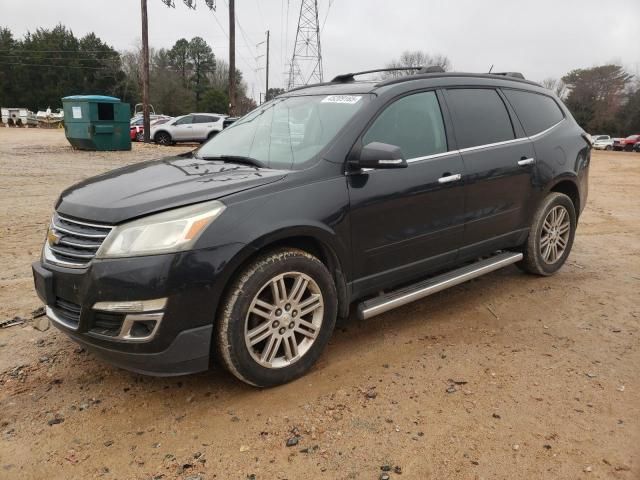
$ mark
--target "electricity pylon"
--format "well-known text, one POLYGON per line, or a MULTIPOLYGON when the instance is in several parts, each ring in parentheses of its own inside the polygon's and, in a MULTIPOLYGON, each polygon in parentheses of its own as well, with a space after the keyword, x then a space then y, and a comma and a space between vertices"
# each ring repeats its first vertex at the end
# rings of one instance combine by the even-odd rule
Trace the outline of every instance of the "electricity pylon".
POLYGON ((322 60, 317 0, 302 0, 293 54, 289 69, 287 88, 289 90, 296 87, 323 81, 322 60))

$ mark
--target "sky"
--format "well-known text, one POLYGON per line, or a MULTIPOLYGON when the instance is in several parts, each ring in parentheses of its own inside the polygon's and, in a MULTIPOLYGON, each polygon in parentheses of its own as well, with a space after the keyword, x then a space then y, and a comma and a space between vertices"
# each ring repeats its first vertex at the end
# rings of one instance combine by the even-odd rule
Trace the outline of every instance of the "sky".
MULTIPOLYGON (((549 77, 558 78, 573 69, 613 62, 623 64, 633 74, 640 75, 640 6, 637 0, 617 0, 613 2, 585 0, 318 0, 324 75, 326 81, 340 73, 383 67, 407 49, 448 55, 456 71, 487 72, 492 64, 495 71, 520 71, 529 79, 540 81, 549 77)), ((136 0, 0 0, 0 26, 8 27, 18 37, 39 27, 50 28, 61 22, 79 37, 91 31, 118 50, 134 49, 140 42, 140 3, 136 0)), ((291 60, 301 0, 236 0, 236 62, 248 85, 248 93, 256 99, 265 86, 265 44, 265 31, 271 31, 271 87, 285 87, 287 63, 291 60)), ((217 0, 216 13, 207 9, 204 0, 196 0, 196 10, 191 10, 180 0, 175 0, 175 8, 169 8, 160 0, 148 0, 150 46, 169 48, 180 38, 202 37, 211 45, 216 56, 228 60, 228 0, 217 0)))

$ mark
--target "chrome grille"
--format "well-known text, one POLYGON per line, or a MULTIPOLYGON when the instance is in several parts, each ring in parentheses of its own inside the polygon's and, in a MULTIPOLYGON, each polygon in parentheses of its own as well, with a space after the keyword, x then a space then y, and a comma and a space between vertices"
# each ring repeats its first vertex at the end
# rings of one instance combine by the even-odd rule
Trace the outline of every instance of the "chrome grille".
POLYGON ((98 250, 113 227, 112 226, 87 223, 60 216, 56 213, 52 218, 49 235, 45 247, 45 260, 52 263, 73 268, 85 267, 95 256, 98 250))

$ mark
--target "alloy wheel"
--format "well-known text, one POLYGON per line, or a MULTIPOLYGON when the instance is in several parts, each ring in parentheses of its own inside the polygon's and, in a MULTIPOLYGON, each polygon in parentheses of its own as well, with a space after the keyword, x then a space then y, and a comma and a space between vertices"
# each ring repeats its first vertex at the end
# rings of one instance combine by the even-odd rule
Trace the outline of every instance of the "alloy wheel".
POLYGON ((245 344, 253 360, 264 367, 273 369, 286 367, 298 361, 313 345, 319 334, 324 315, 324 300, 318 284, 309 276, 300 272, 288 272, 277 275, 264 284, 252 301, 245 319, 245 344))
POLYGON ((570 217, 565 207, 558 204, 550 210, 543 223, 540 241, 540 253, 546 264, 553 264, 561 258, 565 251, 568 244, 571 227, 570 217))

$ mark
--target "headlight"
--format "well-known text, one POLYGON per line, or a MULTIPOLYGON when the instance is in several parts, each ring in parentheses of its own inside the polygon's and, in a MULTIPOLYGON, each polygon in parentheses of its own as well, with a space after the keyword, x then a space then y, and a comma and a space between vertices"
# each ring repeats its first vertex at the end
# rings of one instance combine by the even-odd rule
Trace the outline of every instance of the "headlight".
POLYGON ((225 205, 217 200, 179 208, 152 215, 115 227, 109 234, 96 254, 96 258, 104 258, 125 257, 174 252, 186 250, 193 246, 201 234, 225 209, 225 205))

